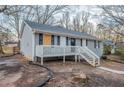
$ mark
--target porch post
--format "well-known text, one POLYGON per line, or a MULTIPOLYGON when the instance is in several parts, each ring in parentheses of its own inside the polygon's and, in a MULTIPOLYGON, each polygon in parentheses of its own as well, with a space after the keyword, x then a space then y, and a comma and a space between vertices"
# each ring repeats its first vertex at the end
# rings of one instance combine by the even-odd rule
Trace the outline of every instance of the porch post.
POLYGON ((41 65, 43 65, 43 55, 41 58, 41 65))
POLYGON ((80 55, 78 55, 78 60, 80 63, 80 55))
POLYGON ((65 47, 63 47, 64 51, 63 59, 63 63, 65 63, 65 47))
POLYGON ((43 47, 42 45, 42 49, 41 60, 41 65, 43 65, 43 47))
POLYGON ((77 54, 75 54, 75 62, 77 62, 77 54))

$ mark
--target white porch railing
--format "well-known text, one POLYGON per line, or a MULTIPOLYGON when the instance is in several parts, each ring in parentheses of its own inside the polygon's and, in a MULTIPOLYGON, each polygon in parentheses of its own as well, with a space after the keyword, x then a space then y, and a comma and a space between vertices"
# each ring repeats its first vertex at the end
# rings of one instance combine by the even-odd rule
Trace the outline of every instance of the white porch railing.
POLYGON ((76 46, 68 46, 64 47, 53 45, 37 45, 36 48, 36 56, 40 56, 41 58, 41 56, 46 57, 58 56, 69 55, 74 55, 78 53, 77 48, 76 46))
POLYGON ((52 57, 59 56, 63 56, 63 62, 65 62, 65 56, 70 55, 75 55, 75 59, 77 59, 77 56, 80 56, 84 59, 90 64, 93 66, 96 66, 100 64, 100 59, 96 54, 86 47, 72 46, 68 46, 64 47, 55 45, 37 45, 36 48, 36 56, 41 57, 42 58, 42 62, 43 61, 43 57, 52 57))

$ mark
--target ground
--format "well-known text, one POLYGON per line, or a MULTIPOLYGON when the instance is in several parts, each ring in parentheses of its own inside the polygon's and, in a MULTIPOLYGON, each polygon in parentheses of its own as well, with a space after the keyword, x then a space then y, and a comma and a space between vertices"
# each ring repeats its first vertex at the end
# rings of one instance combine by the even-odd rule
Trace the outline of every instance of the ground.
MULTIPOLYGON (((46 86, 69 86, 67 85, 63 85, 62 82, 65 81, 66 81, 66 83, 68 82, 65 77, 68 76, 65 74, 75 72, 84 72, 86 75, 88 79, 86 83, 82 85, 80 84, 75 86, 88 86, 92 87, 99 86, 109 86, 107 87, 114 86, 124 86, 124 75, 120 75, 105 71, 92 67, 85 63, 81 62, 80 63, 70 62, 69 61, 64 64, 61 62, 57 62, 57 61, 55 62, 46 62, 45 65, 46 65, 55 72, 54 76, 55 75, 54 79, 49 82, 46 86)), ((118 70, 121 66, 121 69, 122 67, 124 72, 124 64, 118 63, 118 64, 113 62, 112 65, 116 65, 120 67, 119 68, 117 66, 118 70)), ((107 63, 106 62, 104 63, 102 63, 102 65, 111 67, 109 64, 111 63, 109 61, 107 66, 107 63)), ((73 84, 72 85, 73 87, 73 84)))
MULTIPOLYGON (((71 87, 69 86, 80 87, 98 87, 102 86, 111 87, 111 86, 118 87, 123 87, 124 85, 124 75, 121 75, 106 71, 96 68, 93 67, 88 64, 84 61, 85 62, 77 62, 77 63, 73 61, 66 61, 66 63, 62 63, 62 60, 57 60, 59 61, 52 61, 44 62, 44 65, 51 69, 54 73, 53 74, 53 78, 44 86, 47 87, 58 87, 56 86, 65 87, 71 87)), ((13 56, 4 58, 0 58, 0 75, 3 77, 0 77, 0 86, 35 86, 46 79, 48 73, 45 69, 41 69, 41 68, 36 66, 30 65, 26 62, 28 61, 23 59, 25 58, 20 55, 17 55, 13 56), (6 65, 4 64, 9 63, 6 65)), ((115 62, 108 60, 103 60, 101 66, 108 67, 112 69, 114 69, 124 71, 124 64, 115 62)))
POLYGON ((14 87, 12 86, 21 87, 27 87, 34 86, 38 86, 41 84, 38 82, 41 82, 47 79, 48 77, 48 71, 46 69, 32 65, 28 65, 30 64, 26 63, 27 61, 26 59, 19 55, 16 55, 14 56, 2 58, 0 58, 0 77, 1 75, 0 80, 0 87, 14 87))

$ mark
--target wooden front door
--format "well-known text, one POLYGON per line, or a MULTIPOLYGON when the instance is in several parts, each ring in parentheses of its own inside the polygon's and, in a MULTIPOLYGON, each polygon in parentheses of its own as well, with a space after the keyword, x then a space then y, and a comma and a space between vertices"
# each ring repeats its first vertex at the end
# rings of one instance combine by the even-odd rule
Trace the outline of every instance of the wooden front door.
POLYGON ((44 34, 43 37, 43 45, 51 45, 51 35, 47 34, 44 34))

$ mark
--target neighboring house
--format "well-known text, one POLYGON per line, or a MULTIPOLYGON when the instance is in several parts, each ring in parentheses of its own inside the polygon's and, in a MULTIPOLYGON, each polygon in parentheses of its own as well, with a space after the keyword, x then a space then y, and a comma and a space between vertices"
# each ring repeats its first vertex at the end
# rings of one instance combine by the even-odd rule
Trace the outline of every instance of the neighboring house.
POLYGON ((104 40, 103 43, 103 45, 110 46, 111 46, 111 51, 110 49, 111 54, 114 54, 115 52, 116 44, 111 40, 104 40))
POLYGON ((112 40, 104 40, 103 43, 104 45, 113 46, 114 46, 114 44, 112 40))
POLYGON ((44 24, 39 24, 35 22, 28 21, 24 21, 24 27, 23 32, 21 38, 21 53, 28 58, 33 61, 37 61, 36 60, 39 56, 41 59, 41 64, 43 64, 43 58, 50 57, 57 57, 62 56, 63 58, 63 62, 65 62, 65 57, 68 56, 74 56, 75 60, 75 61, 79 60, 83 58, 84 59, 90 64, 94 66, 96 66, 100 65, 100 57, 102 56, 103 52, 103 46, 102 41, 93 36, 90 35, 86 33, 82 32, 71 31, 61 27, 56 26, 52 26, 44 24))
POLYGON ((4 45, 6 45, 10 47, 16 47, 18 44, 18 42, 7 41, 9 42, 4 42, 4 45))

